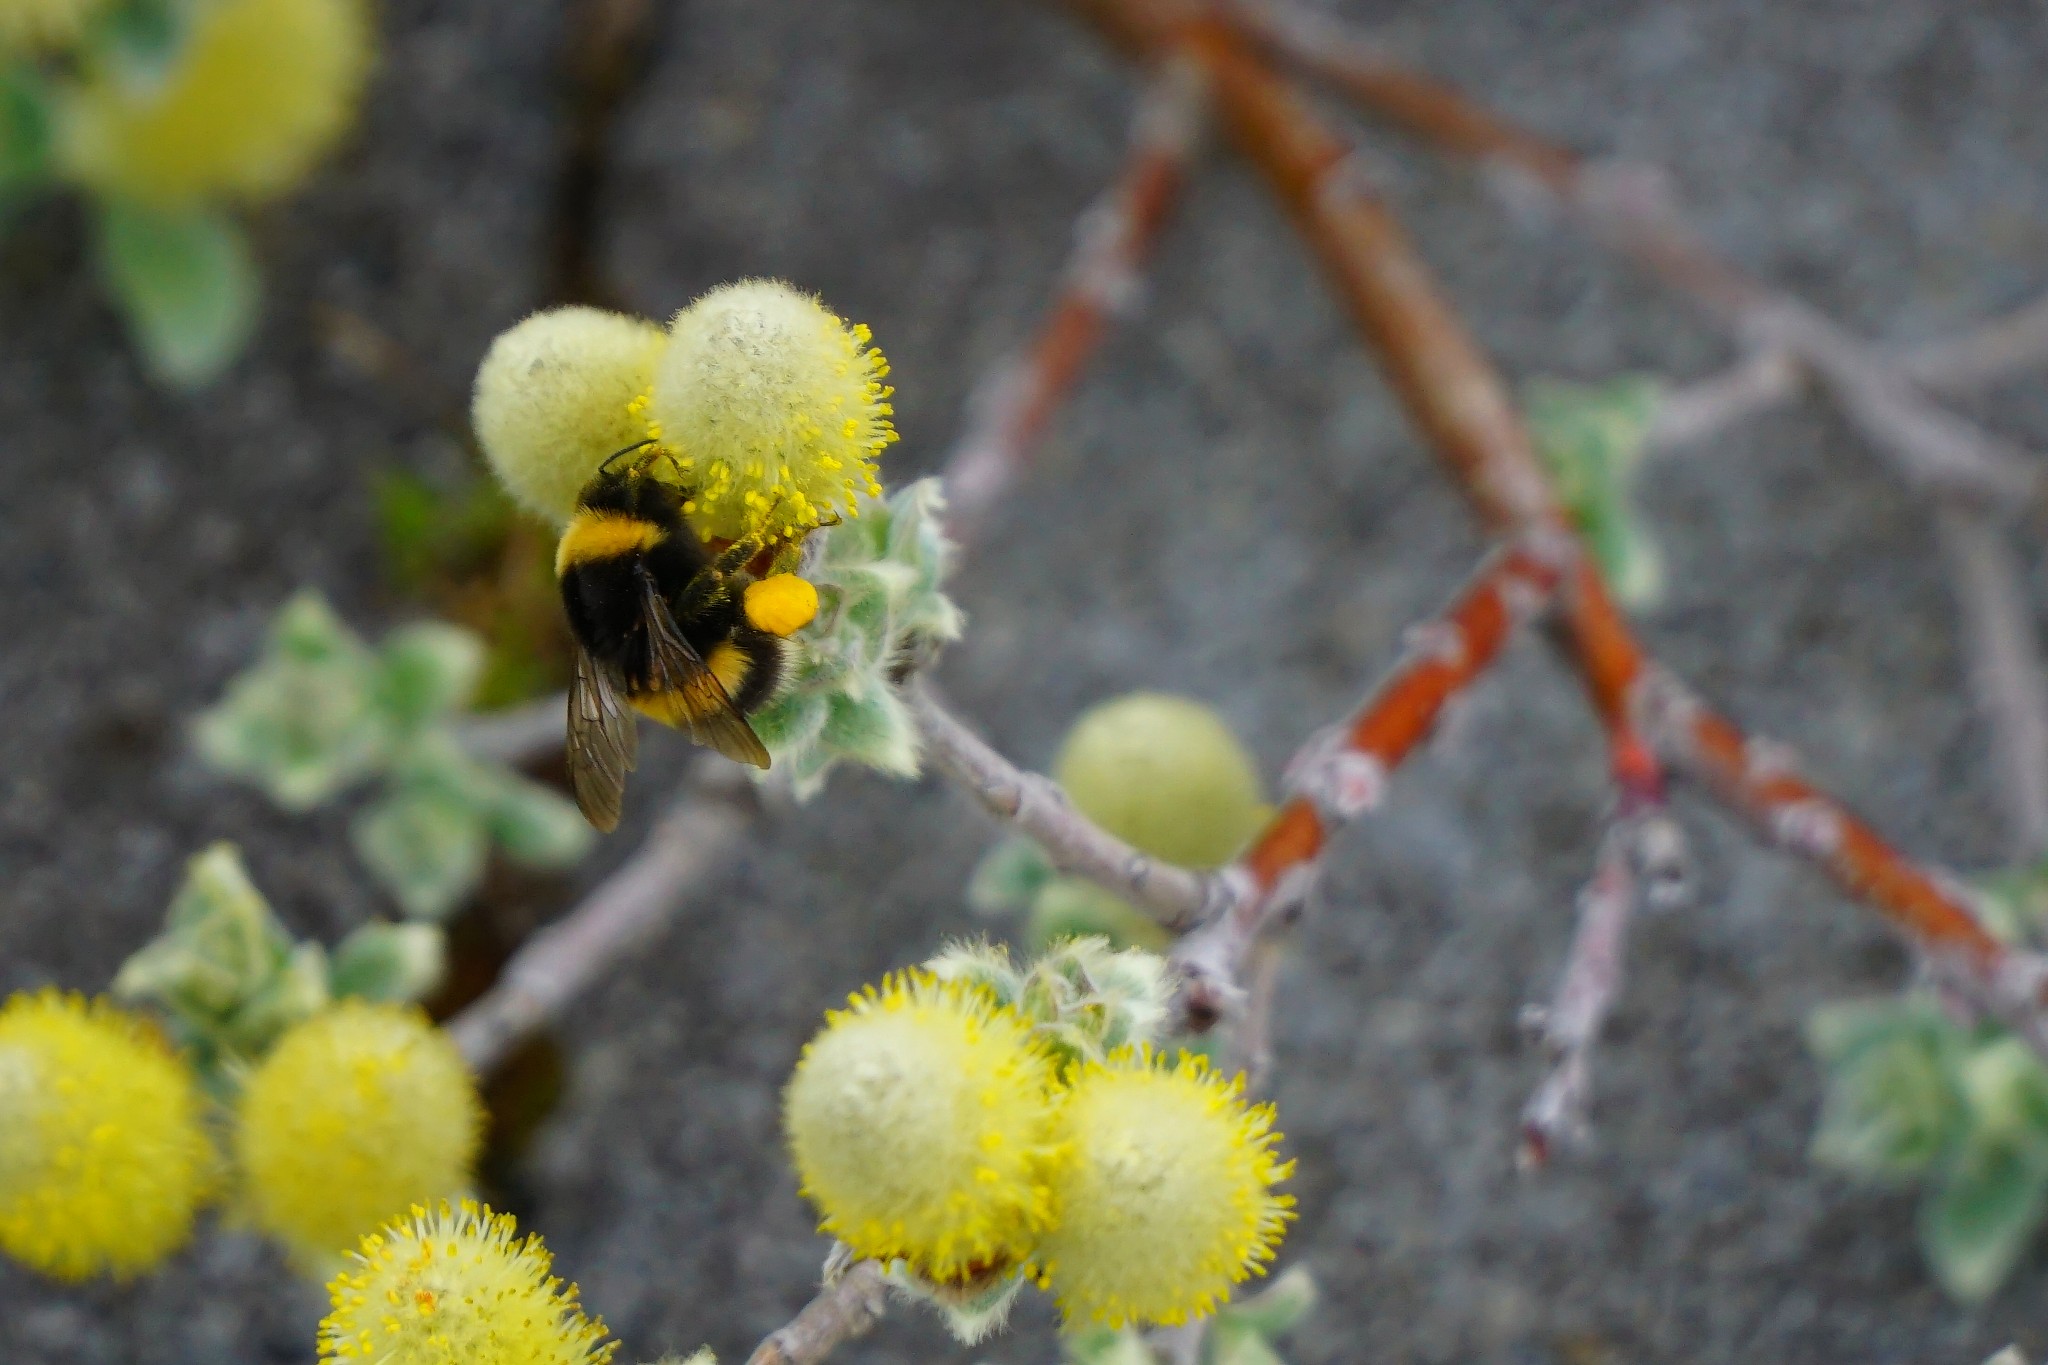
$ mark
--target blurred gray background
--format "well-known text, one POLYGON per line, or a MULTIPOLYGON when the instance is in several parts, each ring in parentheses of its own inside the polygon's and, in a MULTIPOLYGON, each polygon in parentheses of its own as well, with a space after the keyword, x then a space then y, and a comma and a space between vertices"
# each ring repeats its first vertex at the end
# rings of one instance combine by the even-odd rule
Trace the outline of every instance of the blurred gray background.
MULTIPOLYGON (((1515 1029, 1517 1007, 1550 992, 1606 799, 1598 737, 1572 677, 1535 641, 1522 642, 1448 737, 1399 773, 1386 810, 1343 836, 1284 983, 1276 1091, 1303 1214, 1281 1260, 1310 1264, 1327 1292, 1288 1358, 1561 1365, 1750 1360, 1974 1365, 2009 1340, 2048 1352, 2048 1247, 1975 1313, 1944 1300, 1913 1246, 1913 1203, 1816 1172, 1804 1155, 1819 1092, 1798 1031, 1814 1003, 1894 987, 1906 962, 1872 917, 1690 798, 1681 803, 1704 866, 1696 907, 1642 924, 1597 1080, 1597 1150, 1532 1181, 1511 1169, 1516 1112, 1542 1069, 1515 1029)), ((544 299, 564 6, 418 0, 384 6, 385 53, 359 135, 309 191, 260 220, 272 297, 253 353, 202 398, 153 394, 93 286, 75 211, 39 209, 0 249, 0 991, 51 981, 94 990, 155 927, 189 853, 231 837, 292 926, 330 940, 385 907, 347 852, 344 811, 292 819, 187 759, 182 727, 252 655, 271 612, 309 584, 374 633, 410 610, 380 586, 367 470, 457 468, 463 454, 442 428, 490 337, 544 299), (404 393, 339 361, 315 324, 331 308, 368 318, 414 357, 404 393)), ((1347 709, 1481 550, 1473 520, 1403 420, 1286 226, 1245 170, 1218 151, 1169 232, 1139 319, 1110 344, 956 586, 972 625, 940 673, 958 707, 1018 761, 1042 765, 1081 706, 1141 685, 1212 701, 1255 749, 1270 780, 1307 730, 1347 709)), ((1078 212, 1118 167, 1134 74, 1058 7, 1021 0, 672 0, 643 84, 621 111, 599 215, 598 260, 629 305, 656 318, 732 276, 783 275, 871 325, 894 364, 902 442, 885 460, 895 481, 936 466, 975 380, 1041 316, 1078 212)), ((1936 336, 2048 288, 2048 12, 2033 4, 1390 0, 1346 7, 1397 51, 1562 140, 1671 166, 1720 248, 1860 329, 1896 341, 1936 336)), ((663 937, 563 1023, 566 1095, 502 1186, 637 1361, 707 1342, 733 1362, 804 1301, 824 1250, 778 1151, 776 1092, 806 1034, 842 993, 970 928, 960 888, 992 832, 954 790, 842 775, 812 807, 772 816, 663 937)), ((1645 509, 1668 554, 1669 597, 1640 624, 1665 661, 1745 723, 1798 744, 1817 775, 1918 856, 1980 870, 2005 847, 1982 733, 1963 690, 1953 609, 1925 512, 1833 416, 1809 403, 1662 462, 1646 476, 1645 509)), ((1729 354, 1685 309, 1573 236, 1515 227, 1467 175, 1358 128, 1426 254, 1510 377, 1707 373, 1729 354)), ((250 1236, 216 1231, 136 1285, 59 1288, 0 1263, 0 1359, 11 1365, 236 1365, 309 1360, 323 1300, 250 1236)), ((970 1352, 904 1311, 843 1360, 1052 1362, 1052 1313, 1034 1298, 1009 1334, 970 1352)), ((2048 449, 2048 403, 2029 374, 1972 408, 2003 432, 2048 449)), ((643 823, 688 755, 680 740, 652 743, 632 811, 643 823)), ((577 876, 587 886, 634 846, 631 822, 577 876)), ((2019 538, 2041 600, 2040 521, 2019 538)))

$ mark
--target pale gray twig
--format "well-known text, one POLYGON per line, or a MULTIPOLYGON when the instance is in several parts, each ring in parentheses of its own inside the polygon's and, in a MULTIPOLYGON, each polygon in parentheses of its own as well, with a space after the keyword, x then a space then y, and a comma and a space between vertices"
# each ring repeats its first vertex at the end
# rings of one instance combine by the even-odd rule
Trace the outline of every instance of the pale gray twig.
POLYGON ((1552 1060, 1552 1068, 1523 1109, 1517 1164, 1526 1171, 1542 1167, 1559 1148, 1584 1141, 1587 1134, 1591 1084, 1591 1055, 1623 979, 1627 931, 1639 894, 1629 849, 1631 838, 1626 819, 1611 823, 1601 841, 1593 873, 1579 894, 1577 927, 1552 1003, 1525 1011, 1525 1024, 1540 1038, 1552 1060))
POLYGON ((1037 842, 1060 870, 1092 880, 1148 912, 1165 927, 1179 931, 1199 921, 1219 891, 1214 879, 1145 854, 1096 825, 1074 808, 1057 783, 1044 776, 1016 767, 942 707, 922 684, 912 679, 903 690, 933 766, 969 790, 987 811, 1037 842))
POLYGON ((507 964, 492 988, 448 1022, 447 1029, 470 1067, 480 1074, 490 1070, 627 955, 665 927, 691 885, 734 850, 747 819, 728 784, 739 781, 736 770, 722 759, 704 758, 635 853, 561 920, 536 933, 507 964))
POLYGON ((2001 779, 2012 824, 2013 852, 2018 860, 2033 860, 2048 852, 2048 686, 2044 686, 2041 651, 2019 564, 2004 536, 1973 509, 1944 505, 1937 509, 1937 529, 1963 616, 1963 631, 1974 691, 1993 739, 1993 764, 2001 779))
POLYGON ((463 717, 454 727, 456 740, 466 752, 479 759, 518 765, 562 748, 566 729, 566 696, 556 692, 544 698, 502 710, 463 717))
POLYGON ((816 1296, 790 1322, 767 1336, 748 1358, 747 1365, 817 1365, 841 1344, 864 1335, 876 1325, 886 1312, 887 1294, 884 1268, 873 1260, 861 1260, 828 1277, 816 1296))

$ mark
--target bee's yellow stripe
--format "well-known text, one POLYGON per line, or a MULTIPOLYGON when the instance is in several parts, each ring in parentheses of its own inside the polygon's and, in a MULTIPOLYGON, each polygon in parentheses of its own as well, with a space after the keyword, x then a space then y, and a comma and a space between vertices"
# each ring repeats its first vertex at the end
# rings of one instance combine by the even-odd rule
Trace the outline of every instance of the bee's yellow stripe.
MULTIPOLYGON (((721 703, 701 684, 694 689, 642 693, 630 698, 630 704, 643 715, 664 725, 679 729, 690 721, 713 713, 721 703)), ((739 646, 727 641, 715 645, 705 658, 706 667, 724 689, 728 697, 736 696, 752 669, 753 663, 739 646)))
POLYGON ((665 538, 665 530, 652 522, 615 513, 579 511, 570 522, 559 542, 555 566, 558 579, 574 566, 650 549, 665 538))

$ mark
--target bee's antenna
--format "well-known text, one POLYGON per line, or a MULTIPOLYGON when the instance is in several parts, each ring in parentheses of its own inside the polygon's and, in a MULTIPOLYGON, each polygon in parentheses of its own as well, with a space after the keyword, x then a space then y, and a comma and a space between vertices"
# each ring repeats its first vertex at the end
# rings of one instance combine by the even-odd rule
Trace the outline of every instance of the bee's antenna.
POLYGON ((651 445, 657 442, 651 438, 625 447, 606 458, 599 467, 599 473, 607 472, 611 464, 620 458, 651 445))

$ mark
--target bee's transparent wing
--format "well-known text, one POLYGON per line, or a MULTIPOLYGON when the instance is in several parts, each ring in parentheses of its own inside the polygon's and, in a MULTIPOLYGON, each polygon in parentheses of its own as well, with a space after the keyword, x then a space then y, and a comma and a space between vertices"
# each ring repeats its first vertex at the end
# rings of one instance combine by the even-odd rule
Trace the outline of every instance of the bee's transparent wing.
POLYGON ((567 763, 577 804, 588 821, 601 832, 615 830, 621 818, 626 776, 636 765, 637 722, 624 703, 623 691, 613 673, 579 646, 576 650, 574 673, 568 697, 567 728, 567 763))
POLYGON ((684 639, 651 576, 643 576, 644 615, 649 641, 648 689, 674 699, 673 709, 694 742, 712 748, 731 759, 763 769, 771 767, 770 754, 724 688, 694 648, 684 639))

